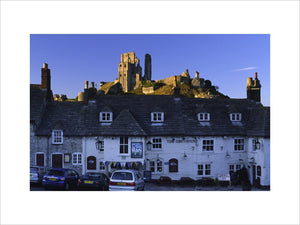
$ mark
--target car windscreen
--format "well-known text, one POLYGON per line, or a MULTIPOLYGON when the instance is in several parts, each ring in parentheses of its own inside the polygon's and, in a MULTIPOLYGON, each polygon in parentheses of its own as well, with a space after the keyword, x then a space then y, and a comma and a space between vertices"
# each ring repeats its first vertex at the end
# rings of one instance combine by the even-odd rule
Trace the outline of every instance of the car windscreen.
POLYGON ((126 172, 115 172, 112 177, 112 179, 121 180, 133 180, 133 176, 132 173, 126 172))
POLYGON ((102 178, 102 174, 94 173, 86 173, 86 176, 90 178, 102 178))
POLYGON ((30 167, 30 173, 37 173, 38 172, 38 168, 34 167, 30 167))
POLYGON ((64 176, 64 172, 63 171, 55 170, 50 170, 48 174, 49 175, 60 176, 64 176))

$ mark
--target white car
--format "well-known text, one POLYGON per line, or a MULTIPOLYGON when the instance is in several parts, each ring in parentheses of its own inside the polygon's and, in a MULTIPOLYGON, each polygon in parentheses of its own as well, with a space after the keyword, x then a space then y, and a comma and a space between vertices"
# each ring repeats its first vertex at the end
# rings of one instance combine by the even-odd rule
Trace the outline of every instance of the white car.
POLYGON ((109 191, 140 191, 144 190, 144 188, 145 184, 144 179, 138 172, 139 171, 129 170, 117 170, 112 173, 109 184, 109 191))

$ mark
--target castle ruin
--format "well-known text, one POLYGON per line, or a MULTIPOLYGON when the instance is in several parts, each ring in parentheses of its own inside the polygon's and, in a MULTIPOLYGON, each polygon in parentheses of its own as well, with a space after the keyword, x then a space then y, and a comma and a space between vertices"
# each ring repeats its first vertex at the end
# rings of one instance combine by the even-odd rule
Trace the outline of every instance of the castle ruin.
POLYGON ((118 80, 122 86, 124 92, 127 92, 132 90, 137 87, 142 80, 151 80, 151 56, 148 54, 145 55, 145 75, 142 79, 142 68, 140 65, 140 61, 136 56, 134 52, 128 52, 130 53, 125 53, 121 55, 121 61, 118 65, 118 80))

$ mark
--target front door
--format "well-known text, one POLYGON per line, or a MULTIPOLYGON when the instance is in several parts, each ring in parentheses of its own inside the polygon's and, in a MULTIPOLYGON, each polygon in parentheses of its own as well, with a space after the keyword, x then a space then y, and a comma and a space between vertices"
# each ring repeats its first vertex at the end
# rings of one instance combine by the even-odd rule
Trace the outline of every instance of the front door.
POLYGON ((36 154, 36 165, 38 166, 42 166, 43 168, 44 164, 44 154, 36 154))
POLYGON ((256 167, 254 164, 252 167, 252 184, 254 185, 256 181, 256 167))
POLYGON ((61 168, 63 167, 62 162, 63 162, 62 159, 63 159, 62 154, 52 154, 52 168, 61 168))

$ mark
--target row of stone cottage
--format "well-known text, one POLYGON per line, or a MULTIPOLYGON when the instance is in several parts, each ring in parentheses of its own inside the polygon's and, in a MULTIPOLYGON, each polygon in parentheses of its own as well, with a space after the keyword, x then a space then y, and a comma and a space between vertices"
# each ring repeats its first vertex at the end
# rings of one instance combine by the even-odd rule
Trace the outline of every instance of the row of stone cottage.
MULTIPOLYGON (((51 167, 62 167, 73 168, 82 174, 89 171, 103 172, 109 174, 115 169, 130 168, 151 172, 152 179, 158 179, 162 176, 167 176, 175 180, 185 177, 200 179, 204 177, 209 177, 214 179, 219 176, 228 174, 232 171, 236 171, 245 166, 248 170, 251 183, 259 178, 261 186, 270 186, 270 108, 262 106, 259 102, 248 99, 200 99, 170 96, 110 96, 100 95, 94 100, 86 102, 55 102, 51 100, 52 93, 49 87, 43 88, 38 85, 31 85, 30 156, 30 164, 51 167)), ((43 83, 43 68, 42 70, 42 85, 43 83)))

